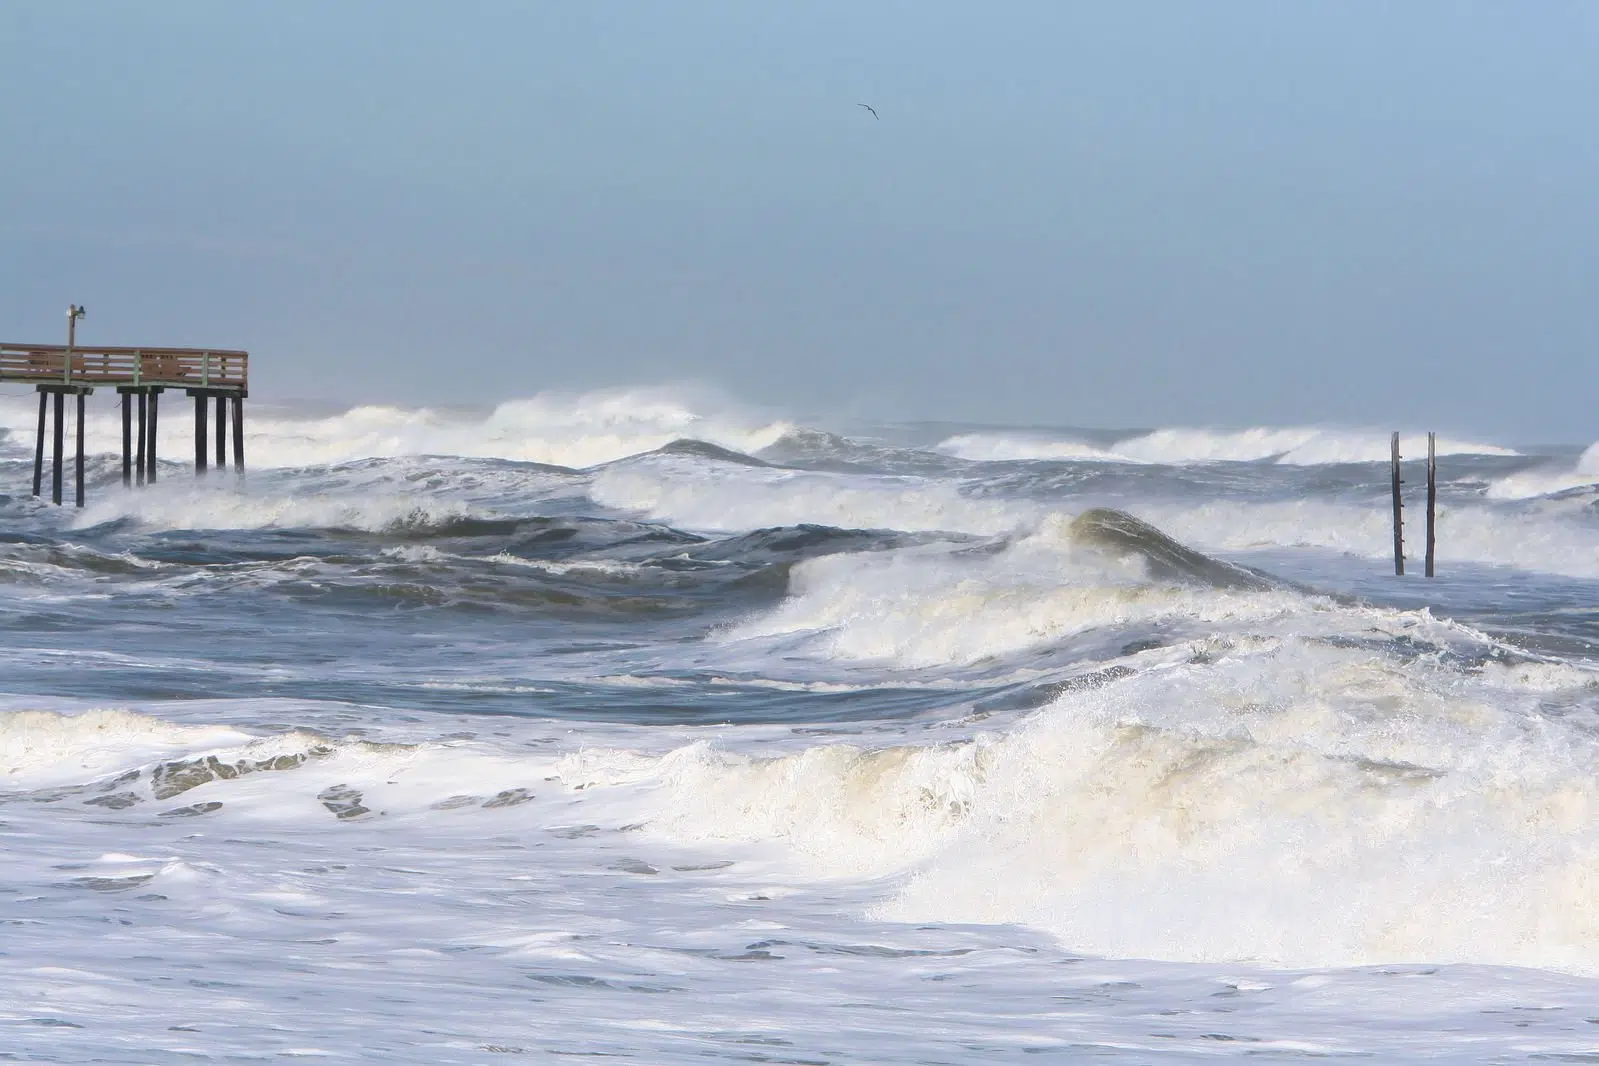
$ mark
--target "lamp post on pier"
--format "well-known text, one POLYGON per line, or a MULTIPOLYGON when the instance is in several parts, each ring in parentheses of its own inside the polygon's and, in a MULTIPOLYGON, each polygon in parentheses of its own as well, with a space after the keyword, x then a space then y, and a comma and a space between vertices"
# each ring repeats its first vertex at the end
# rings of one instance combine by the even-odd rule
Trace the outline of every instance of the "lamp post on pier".
MULTIPOLYGON (((76 449, 75 472, 76 506, 82 508, 85 504, 85 429, 84 425, 85 403, 85 391, 80 388, 75 390, 76 404, 76 449)), ((64 363, 64 384, 71 385, 74 359, 76 321, 86 316, 85 308, 71 303, 67 312, 68 326, 68 340, 64 363)), ((56 464, 54 472, 53 497, 55 503, 61 503, 61 472, 60 467, 62 440, 62 407, 63 395, 58 393, 56 399, 56 464)))

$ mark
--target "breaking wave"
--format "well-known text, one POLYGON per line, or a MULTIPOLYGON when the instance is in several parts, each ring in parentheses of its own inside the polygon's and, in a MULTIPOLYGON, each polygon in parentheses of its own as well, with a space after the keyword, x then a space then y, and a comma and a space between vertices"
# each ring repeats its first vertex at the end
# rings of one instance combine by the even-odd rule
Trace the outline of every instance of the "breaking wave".
MULTIPOLYGON (((485 413, 375 405, 358 406, 328 417, 303 417, 264 404, 252 410, 247 420, 247 464, 260 468, 317 466, 370 458, 427 455, 509 459, 568 467, 585 467, 660 448, 687 437, 739 452, 755 451, 780 439, 792 425, 747 415, 730 402, 711 395, 666 388, 634 388, 571 394, 547 392, 501 404, 485 413)), ((181 459, 192 454, 192 421, 175 393, 161 410, 159 455, 181 459)), ((0 427, 9 430, 14 441, 32 440, 37 409, 23 398, 9 397, 0 402, 0 427)), ((108 411, 86 419, 86 446, 91 453, 120 453, 120 421, 108 411)))
MULTIPOLYGON (((1481 682, 1445 663, 1398 662, 1374 650, 1288 636, 1197 646, 1182 660, 1069 692, 1012 727, 949 743, 869 748, 841 743, 767 756, 696 743, 655 761, 622 752, 589 751, 570 757, 562 772, 567 783, 643 789, 637 814, 658 838, 703 847, 741 843, 820 877, 893 878, 877 916, 908 922, 1021 923, 1051 930, 1076 950, 1114 956, 1295 966, 1345 966, 1409 960, 1488 963, 1599 972, 1599 820, 1599 788, 1588 769, 1599 753, 1592 735, 1531 713, 1539 691, 1481 682)), ((1422 617, 1390 616, 1376 635, 1463 639, 1422 617)))
MULTIPOLYGON (((959 458, 977 461, 1065 460, 1171 465, 1201 463, 1270 461, 1286 465, 1386 462, 1389 457, 1389 438, 1384 432, 1306 428, 1255 428, 1233 431, 1169 428, 1119 439, 1105 446, 1067 437, 1010 433, 978 433, 951 437, 938 444, 936 449, 959 458)), ((1500 446, 1439 437, 1436 450, 1439 455, 1479 455, 1512 456, 1519 453, 1500 446)))
POLYGON ((1495 479, 1487 486, 1486 495, 1491 499, 1517 500, 1556 494, 1599 484, 1599 442, 1588 447, 1579 458, 1574 468, 1568 469, 1545 466, 1536 467, 1495 479))

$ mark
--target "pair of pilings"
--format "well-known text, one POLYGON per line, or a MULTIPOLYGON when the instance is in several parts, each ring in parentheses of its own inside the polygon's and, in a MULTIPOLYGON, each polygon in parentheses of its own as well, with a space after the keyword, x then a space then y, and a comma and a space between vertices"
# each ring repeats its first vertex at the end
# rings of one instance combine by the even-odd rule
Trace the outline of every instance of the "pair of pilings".
MULTIPOLYGON (((1405 574, 1401 464, 1399 433, 1394 431, 1391 438, 1391 478, 1395 572, 1399 577, 1405 574)), ((1429 431, 1426 470, 1427 493, 1426 512, 1425 577, 1435 577, 1436 521, 1436 434, 1429 431)))
MULTIPOLYGON (((52 503, 63 503, 63 460, 65 428, 65 396, 76 396, 75 504, 80 508, 85 505, 85 479, 84 420, 85 397, 94 393, 90 386, 51 385, 39 387, 39 410, 32 495, 41 496, 48 416, 54 414, 51 491, 52 503)), ((117 386, 121 399, 123 484, 129 487, 157 482, 157 453, 159 397, 166 389, 158 386, 117 386), (137 440, 133 437, 136 420, 137 440)), ((196 476, 202 476, 207 470, 207 417, 210 400, 214 399, 216 416, 215 460, 218 470, 227 468, 228 401, 232 399, 233 465, 240 476, 244 473, 243 395, 223 390, 191 389, 186 392, 195 399, 195 434, 196 476)))
POLYGON ((218 470, 227 469, 227 437, 229 422, 229 401, 231 400, 231 419, 233 439, 233 459, 236 472, 242 476, 244 469, 243 397, 237 392, 218 390, 190 389, 186 391, 195 401, 195 470, 197 476, 205 474, 207 467, 207 417, 208 399, 215 399, 215 464, 218 470))
POLYGON ((84 507, 84 411, 85 397, 93 392, 92 387, 59 385, 38 387, 39 405, 33 484, 33 496, 41 495, 46 436, 47 416, 53 403, 54 422, 52 480, 52 502, 58 505, 62 503, 63 491, 63 460, 65 425, 65 396, 70 395, 76 396, 76 506, 84 507))

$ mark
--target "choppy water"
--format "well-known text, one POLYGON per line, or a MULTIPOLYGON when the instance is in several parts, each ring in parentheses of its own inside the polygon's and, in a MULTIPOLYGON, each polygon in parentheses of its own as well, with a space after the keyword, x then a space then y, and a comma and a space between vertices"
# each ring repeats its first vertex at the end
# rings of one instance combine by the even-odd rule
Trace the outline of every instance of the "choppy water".
MULTIPOLYGON (((266 409, 253 416, 247 481, 166 466, 156 488, 124 493, 111 455, 96 457, 84 513, 28 499, 28 397, 1 406, 0 489, 0 600, 0 1060, 54 1062, 321 1060, 468 1063, 596 1055, 641 1062, 922 1063, 1367 1058, 1383 1061, 1599 1061, 1599 452, 1443 439, 1439 579, 1391 576, 1384 432, 1282 429, 1105 433, 920 425, 811 428, 644 390, 530 400, 478 415, 368 408, 325 417, 266 409), (1195 559, 1149 533, 1117 541, 1077 519, 1113 507, 1225 565, 1195 559)), ((186 455, 183 419, 166 417, 163 455, 186 455)), ((90 446, 109 453, 117 423, 98 410, 90 446)), ((1420 468, 1406 472, 1419 520, 1420 468)))

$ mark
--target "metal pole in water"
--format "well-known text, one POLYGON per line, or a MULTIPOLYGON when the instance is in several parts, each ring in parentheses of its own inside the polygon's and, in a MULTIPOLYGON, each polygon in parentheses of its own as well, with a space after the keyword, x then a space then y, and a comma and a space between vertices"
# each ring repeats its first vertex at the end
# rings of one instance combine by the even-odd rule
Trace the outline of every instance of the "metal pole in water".
POLYGON ((1436 488, 1436 435, 1432 432, 1428 432, 1426 537, 1425 576, 1429 578, 1435 577, 1435 528, 1437 495, 1436 488))
POLYGON ((1392 433, 1391 444, 1391 471, 1395 572, 1399 577, 1404 575, 1403 521, 1402 510, 1399 432, 1392 433))

